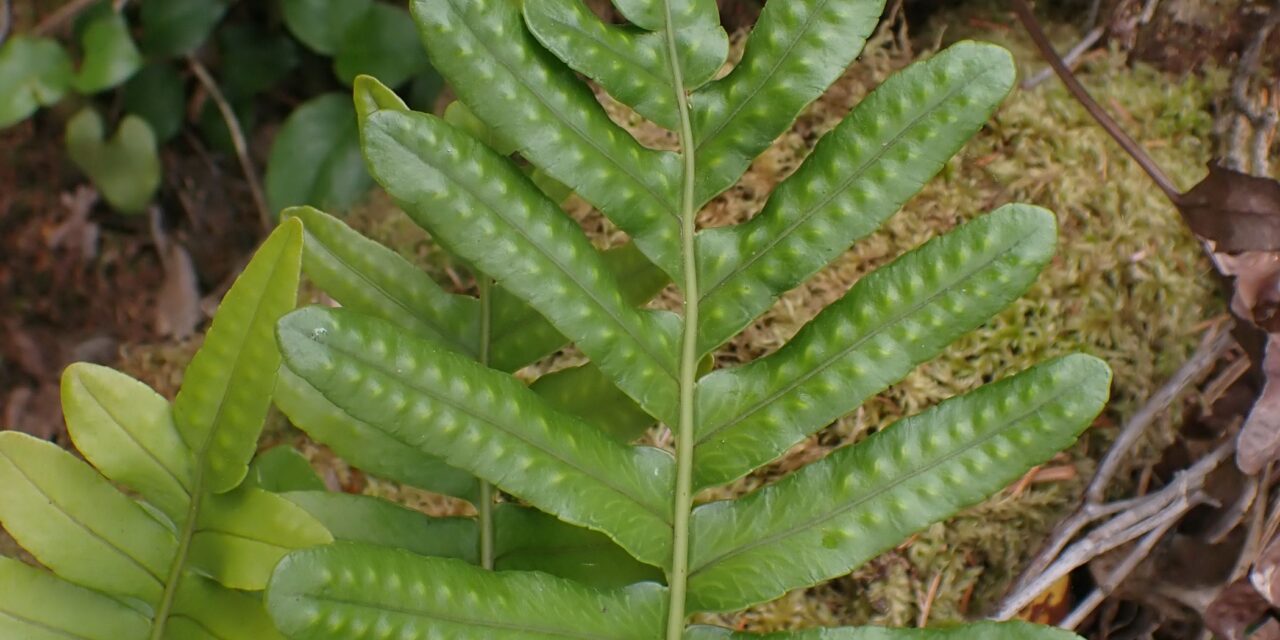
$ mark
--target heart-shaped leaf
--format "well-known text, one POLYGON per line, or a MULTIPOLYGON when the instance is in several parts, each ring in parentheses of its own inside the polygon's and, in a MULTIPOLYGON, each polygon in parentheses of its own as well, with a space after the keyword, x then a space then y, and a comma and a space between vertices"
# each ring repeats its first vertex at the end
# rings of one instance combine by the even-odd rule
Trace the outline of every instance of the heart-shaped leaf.
POLYGON ((104 141, 104 126, 101 118, 92 107, 86 107, 73 117, 67 126, 65 140, 70 158, 90 179, 110 204, 120 212, 133 214, 143 212, 160 184, 161 171, 156 138, 146 121, 136 116, 125 116, 113 137, 104 141))
POLYGON ((189 53, 203 43, 221 19, 230 4, 228 0, 143 0, 141 4, 142 46, 148 54, 156 56, 179 56, 189 53))
POLYGON ((149 124, 160 142, 170 140, 180 131, 185 115, 185 95, 182 77, 172 64, 162 62, 149 65, 134 75, 124 86, 122 95, 125 110, 142 118, 149 124))
POLYGON ((373 4, 373 0, 283 0, 283 8, 285 24, 292 34, 317 53, 331 56, 337 53, 343 42, 348 29, 363 17, 373 4))
POLYGON ((375 76, 387 86, 398 87, 427 65, 426 56, 419 44, 418 36, 411 19, 405 10, 388 4, 377 3, 351 24, 343 36, 334 60, 334 72, 343 83, 351 85, 359 74, 367 74, 375 76))
POLYGON ((142 66, 143 59, 130 34, 128 25, 122 15, 106 10, 90 17, 82 33, 82 47, 86 55, 74 82, 75 87, 80 93, 90 94, 115 87, 127 80, 142 66))
POLYGON ((7 127, 28 117, 41 106, 49 106, 59 101, 70 87, 73 75, 71 61, 61 46, 52 39, 13 36, 0 47, 0 128, 7 127))

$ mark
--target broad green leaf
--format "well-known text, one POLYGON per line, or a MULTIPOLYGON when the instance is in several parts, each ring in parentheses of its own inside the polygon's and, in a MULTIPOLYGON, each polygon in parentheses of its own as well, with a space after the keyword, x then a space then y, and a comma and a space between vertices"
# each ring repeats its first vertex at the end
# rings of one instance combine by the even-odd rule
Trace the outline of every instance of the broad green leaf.
POLYGON ((388 86, 395 87, 401 85, 427 66, 427 61, 419 42, 411 19, 406 11, 400 7, 382 3, 375 3, 347 28, 334 59, 334 73, 344 83, 350 85, 358 75, 367 74, 376 77, 388 86))
POLYGON ((280 369, 275 398, 277 405, 289 418, 292 423, 316 441, 329 447, 350 464, 372 475, 422 489, 474 501, 478 493, 478 482, 471 474, 448 465, 437 455, 421 451, 404 438, 384 431, 359 419, 331 402, 308 382, 285 367, 280 369))
POLYGON ((671 314, 637 310, 626 303, 617 282, 578 225, 536 189, 516 167, 478 141, 430 115, 381 109, 361 121, 362 141, 372 174, 411 217, 430 231, 441 244, 497 280, 507 290, 520 296, 580 347, 617 385, 653 415, 663 418, 673 417, 676 397, 674 354, 678 320, 671 314))
POLYGON ((85 56, 73 82, 77 91, 86 94, 95 93, 121 85, 142 66, 143 58, 134 43, 124 16, 113 11, 107 10, 93 16, 84 29, 81 44, 85 56))
POLYGON ((70 59, 63 48, 55 40, 14 34, 0 46, 0 128, 5 128, 25 119, 42 106, 50 106, 60 101, 71 85, 74 73, 70 59))
POLYGON ((361 156, 356 120, 349 99, 341 94, 329 93, 312 99, 295 110, 286 120, 272 146, 265 175, 265 187, 269 205, 274 212, 288 207, 310 204, 326 209, 341 211, 356 203, 372 185, 361 156))
POLYGON ((580 418, 587 423, 598 427, 621 442, 628 443, 639 437, 646 429, 654 424, 654 419, 624 394, 602 373, 595 366, 589 364, 563 369, 540 377, 530 387, 551 406, 560 411, 580 418))
POLYGON ((660 565, 669 560, 672 466, 671 455, 655 449, 623 446, 596 428, 552 409, 518 380, 402 331, 384 321, 343 310, 311 307, 292 313, 281 322, 278 333, 285 366, 350 415, 423 452, 443 456, 446 462, 492 483, 561 519, 606 533, 636 557, 649 564, 660 565))
POLYGON ((174 403, 174 419, 186 444, 197 455, 197 464, 203 465, 203 490, 221 494, 237 486, 244 478, 271 401, 279 356, 272 333, 276 320, 295 306, 302 248, 302 224, 292 220, 282 222, 259 249, 223 299, 202 345, 185 372, 184 381, 174 403))
POLYGON ((503 503, 495 509, 495 569, 501 571, 541 571, 599 589, 619 588, 640 582, 657 582, 664 578, 657 568, 639 563, 604 535, 568 524, 540 511, 503 503))
POLYGON ((47 572, 8 558, 0 557, 0 607, 0 638, 19 640, 145 640, 150 627, 150 621, 141 614, 118 600, 60 579, 47 572))
POLYGON ((523 11, 528 28, 538 40, 569 66, 593 79, 618 100, 633 107, 638 113, 668 129, 675 130, 679 125, 675 83, 668 45, 667 24, 676 26, 672 33, 680 59, 682 90, 692 90, 710 80, 725 62, 728 52, 728 38, 720 23, 716 3, 712 0, 641 0, 618 4, 630 20, 643 30, 606 24, 578 0, 529 0, 523 3, 523 11))
POLYGON ((432 279, 393 250, 369 239, 334 217, 310 207, 298 207, 285 210, 281 216, 288 218, 296 217, 303 222, 305 234, 303 268, 306 275, 330 296, 344 307, 391 321, 407 330, 436 341, 456 351, 475 357, 478 335, 479 303, 474 298, 447 293, 432 279))
POLYGON ((1026 205, 1008 205, 929 242, 860 280, 846 295, 823 311, 778 352, 741 367, 714 372, 699 383, 699 426, 695 456, 695 485, 702 487, 728 482, 779 456, 794 445, 908 374, 917 365, 938 355, 948 344, 992 317, 1027 289, 1053 254, 1056 240, 1056 218, 1046 210, 1026 205))
POLYGON ((189 560, 192 565, 227 587, 244 590, 261 590, 265 587, 271 571, 281 558, 291 550, 330 543, 334 539, 324 527, 304 510, 278 495, 252 487, 243 487, 231 492, 205 496, 191 543, 189 560))
MULTIPOLYGON (((435 282, 394 251, 368 239, 338 219, 309 207, 288 208, 282 215, 303 220, 305 233, 303 268, 308 277, 342 306, 384 319, 473 358, 478 354, 479 304, 473 297, 445 293, 435 282)), ((569 341, 539 313, 500 287, 493 289, 493 324, 489 366, 504 371, 514 371, 563 347, 569 341)), ((603 262, 618 281, 625 303, 637 307, 652 298, 666 283, 666 277, 629 243, 602 253, 603 262)))
POLYGON ((68 122, 65 137, 69 157, 87 175, 107 201, 115 208, 124 213, 133 214, 141 213, 150 202, 160 183, 161 171, 155 135, 145 121, 136 116, 125 116, 112 139, 104 140, 103 120, 92 107, 85 107, 68 122))
POLYGON ((308 47, 317 53, 328 56, 333 56, 337 54, 348 30, 368 12, 373 4, 373 0, 283 0, 284 21, 290 32, 308 47))
POLYGON ((749 38, 742 59, 727 76, 700 89, 692 95, 696 172, 696 203, 704 203, 734 184, 757 156, 790 127, 802 110, 841 76, 857 56, 882 14, 884 0, 790 0, 766 4, 749 38))
POLYGON ((432 517, 381 498, 369 496, 319 491, 303 491, 281 494, 284 498, 296 504, 322 523, 338 541, 360 543, 408 550, 420 555, 463 559, 473 564, 478 564, 477 532, 475 519, 462 517, 442 518, 432 517))
POLYGON ((194 473, 194 460, 174 426, 169 403, 145 384, 107 367, 85 363, 75 363, 66 368, 62 376, 62 404, 70 435, 80 453, 103 474, 113 481, 131 489, 167 515, 172 523, 180 523, 188 510, 194 473))
POLYGON ((705 626, 692 626, 684 636, 685 640, 918 640, 1080 640, 1079 636, 1065 630, 1016 621, 1012 622, 983 622, 954 626, 933 627, 925 629, 897 629, 873 627, 814 629, 810 630, 761 634, 734 632, 728 629, 705 626))
POLYGON ((726 341, 770 307, 780 295, 800 284, 846 250, 852 242, 874 231, 943 167, 949 158, 981 127, 1012 87, 1017 73, 1007 51, 992 45, 963 42, 894 75, 862 101, 843 122, 823 138, 799 170, 775 189, 762 212, 741 225, 710 230, 699 235, 701 290, 699 345, 704 354, 726 341))
POLYGON ((510 155, 516 151, 517 147, 515 143, 500 137, 482 121, 463 103, 459 101, 454 101, 447 106, 443 115, 443 119, 450 124, 484 143, 497 153, 505 156, 510 155))
POLYGON ((281 493, 295 491, 325 490, 325 484, 305 456, 293 447, 286 445, 278 445, 257 455, 252 462, 245 482, 249 485, 274 493, 281 493))
POLYGON ((249 594, 225 588, 199 576, 189 574, 182 579, 165 634, 167 640, 283 640, 283 636, 275 629, 260 599, 260 594, 249 594))
POLYGON ((277 568, 267 595, 267 607, 277 627, 292 640, 348 640, 371 628, 385 630, 385 636, 530 640, 575 638, 649 640, 660 636, 665 610, 665 588, 648 582, 618 590, 595 590, 569 580, 534 572, 489 572, 455 559, 430 558, 382 547, 344 544, 292 553, 277 568))
POLYGON ((740 609, 846 573, 923 527, 988 497, 1071 444, 1103 408, 1108 397, 1111 374, 1106 364, 1091 356, 1077 355, 1058 359, 938 405, 878 432, 860 444, 843 448, 767 487, 738 500, 709 503, 692 512, 689 605, 692 611, 724 611, 740 609))
POLYGON ((153 602, 159 599, 170 561, 178 545, 173 533, 136 503, 121 493, 88 465, 53 444, 14 431, 0 432, 0 484, 5 494, 0 503, 0 524, 44 565, 71 582, 102 591, 134 597, 153 602))
POLYGON ((142 47, 150 56, 175 57, 191 53, 205 42, 214 28, 221 20, 230 5, 229 0, 141 0, 142 47))
POLYGON ((295 41, 277 28, 254 24, 230 24, 218 30, 217 38, 222 56, 222 63, 219 70, 221 88, 231 102, 240 102, 272 88, 289 76, 300 62, 299 49, 295 41))
POLYGON ((125 84, 122 91, 122 102, 125 111, 140 117, 148 123, 160 143, 170 140, 180 131, 185 117, 186 101, 182 77, 170 62, 157 62, 144 67, 125 84))
POLYGON ((515 143, 522 155, 593 204, 631 237, 640 249, 675 280, 680 282, 679 227, 676 205, 679 182, 679 158, 674 154, 646 149, 612 121, 584 83, 540 45, 525 28, 518 3, 505 0, 415 0, 410 4, 435 68, 447 79, 465 104, 498 135, 515 143))

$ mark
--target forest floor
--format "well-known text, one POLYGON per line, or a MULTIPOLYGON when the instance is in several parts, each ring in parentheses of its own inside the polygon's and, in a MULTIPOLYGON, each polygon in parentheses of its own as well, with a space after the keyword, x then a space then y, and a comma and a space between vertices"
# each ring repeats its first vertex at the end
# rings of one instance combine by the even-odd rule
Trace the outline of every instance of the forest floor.
MULTIPOLYGON (((1053 78, 1031 90, 1016 90, 984 130, 889 223, 779 303, 717 356, 720 367, 745 362, 772 351, 867 272, 961 222, 1009 202, 1030 202, 1057 212, 1061 231, 1059 253, 1030 292, 1009 309, 889 390, 797 447, 782 460, 711 498, 740 494, 934 403, 1059 354, 1081 350, 1104 358, 1116 372, 1112 403, 1078 445, 992 499, 921 533, 851 575, 715 621, 742 629, 771 630, 864 623, 919 626, 986 615, 1006 593, 1017 573, 1074 505, 1118 432, 1228 315, 1213 267, 1173 206, 1053 78)), ((62 442, 56 380, 65 363, 85 359, 114 364, 172 397, 200 336, 165 337, 165 310, 202 295, 207 311, 253 246, 253 206, 231 158, 166 156, 165 228, 111 214, 95 202, 63 155, 53 114, 0 133, 0 401, 3 424, 62 442), (200 278, 195 288, 175 283, 155 247, 157 234, 168 234, 189 248, 200 278)), ((1226 44, 1183 36, 1180 41, 1120 37, 1084 55, 1077 70, 1081 80, 1183 189, 1195 185, 1219 150, 1219 113, 1229 86, 1231 57, 1226 44)), ((990 40, 1011 48, 1025 76, 1044 66, 1009 13, 977 3, 931 15, 924 24, 881 29, 852 69, 753 165, 744 182, 713 202, 700 222, 707 227, 743 220, 758 211, 768 194, 863 95, 893 72, 961 38, 990 40)), ((1207 391, 1201 387, 1179 399, 1153 422, 1118 472, 1113 496, 1132 495, 1162 486, 1222 437, 1222 423, 1203 420, 1207 391)), ((1092 637, 1126 637, 1121 629, 1159 631, 1157 637, 1195 637, 1197 611, 1178 601, 1155 604, 1137 595, 1154 587, 1131 580, 1087 628, 1092 637)), ((385 197, 375 195, 348 215, 349 222, 463 291, 471 284, 385 197)), ((269 431, 264 447, 287 441, 304 449, 335 488, 383 495, 435 513, 458 511, 457 504, 366 478, 280 420, 269 431)), ((602 246, 619 239, 606 222, 579 201, 572 211, 602 246)), ((1165 545, 1161 566, 1149 565, 1133 580, 1168 581, 1168 554, 1181 550, 1165 545)), ((1086 595, 1093 585, 1088 567, 1059 585, 1069 594, 1086 595)), ((1051 35, 1063 50, 1082 37, 1078 27, 1050 23, 1051 35)), ((634 125, 637 136, 662 146, 665 133, 634 125)), ((1055 623, 1060 613, 1036 611, 1036 620, 1055 623)), ((566 352, 544 367, 560 367, 576 357, 566 352)), ((1189 528, 1171 534, 1179 540, 1195 536, 1189 528)), ((635 124, 616 108, 618 120, 635 124)), ((668 294, 654 304, 673 304, 668 294)))

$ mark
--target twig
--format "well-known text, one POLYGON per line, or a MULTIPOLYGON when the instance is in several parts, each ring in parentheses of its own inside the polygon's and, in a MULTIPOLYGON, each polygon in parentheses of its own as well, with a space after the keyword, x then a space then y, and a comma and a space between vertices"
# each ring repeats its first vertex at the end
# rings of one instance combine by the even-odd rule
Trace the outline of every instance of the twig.
POLYGON ((1105 498, 1104 493, 1131 450, 1154 420, 1162 413, 1191 385, 1212 368, 1234 342, 1229 330, 1231 322, 1218 324, 1203 336, 1200 344, 1189 360, 1163 385, 1154 393, 1143 407, 1131 417, 1100 464, 1085 493, 1085 498, 1087 502, 1101 503, 1105 498))
POLYGON ((1012 0, 1013 8, 1039 50, 1066 86, 1068 90, 1127 153, 1132 156, 1170 200, 1176 205, 1182 201, 1181 193, 1150 155, 1119 126, 1115 121, 1093 98, 1067 67, 1057 54, 1032 11, 1026 0, 1012 0))
POLYGON ((929 586, 917 620, 917 627, 922 629, 927 627, 931 612, 932 606, 936 599, 941 583, 943 577, 943 573, 940 569, 932 579, 929 586))
POLYGON ((1132 508, 1143 501, 1143 497, 1104 504, 1104 493, 1119 467, 1120 463, 1152 420, 1176 398, 1189 382, 1199 377, 1227 347, 1220 343, 1230 335, 1230 322, 1213 325, 1202 339, 1200 345, 1187 363, 1174 374, 1124 426, 1087 487, 1082 505, 1070 516, 1060 522, 1036 556, 1027 565, 1011 590, 1015 592, 1021 590, 1032 577, 1044 571, 1078 533, 1091 523, 1132 508))
MULTIPOLYGON (((1268 151, 1277 126, 1280 122, 1280 98, 1275 106, 1269 107, 1262 99, 1256 109, 1249 94, 1250 82, 1259 65, 1262 51, 1273 29, 1280 24, 1280 2, 1276 2, 1265 19, 1260 24, 1243 51, 1231 81, 1231 104, 1237 115, 1233 120, 1229 137, 1231 147, 1226 156, 1233 169, 1245 171, 1243 155, 1239 146, 1244 137, 1246 125, 1252 129, 1251 149, 1249 154, 1254 175, 1265 175, 1269 173, 1268 151)), ((1275 91, 1280 94, 1280 83, 1275 91)))
MULTIPOLYGON (((1088 505, 1119 514, 1064 550, 1050 565, 1036 573, 1024 573, 1024 582, 1011 591, 1002 601, 992 618, 1005 621, 1016 615, 1059 579, 1097 557, 1160 528, 1174 523, 1193 507, 1206 501, 1201 492, 1206 476, 1232 455, 1235 449, 1235 439, 1229 439, 1210 454, 1176 476, 1171 484, 1159 491, 1144 497, 1106 505, 1088 505)), ((1077 532, 1089 523, 1089 519, 1072 517, 1072 526, 1077 532)), ((1064 538, 1069 540, 1074 533, 1064 538)))
POLYGON ((38 36, 49 35, 74 18, 98 0, 72 0, 44 18, 33 28, 31 33, 38 36))
POLYGON ((188 65, 217 107, 229 130, 235 152, 247 181, 264 229, 268 231, 273 227, 272 219, 254 164, 249 154, 247 143, 234 111, 205 67, 193 57, 187 56, 188 65))
POLYGON ((1078 605, 1058 624, 1063 629, 1074 630, 1129 576, 1150 553, 1167 532, 1176 524, 1177 519, 1171 519, 1149 533, 1128 553, 1123 561, 1118 565, 1098 584, 1097 588, 1078 605))
MULTIPOLYGON (((1096 26, 1090 31, 1061 58, 1068 67, 1074 67, 1080 57, 1096 43, 1106 32, 1106 26, 1096 26)), ((1020 87, 1024 90, 1030 90, 1047 80, 1054 72, 1053 67, 1046 67, 1022 82, 1020 87)))

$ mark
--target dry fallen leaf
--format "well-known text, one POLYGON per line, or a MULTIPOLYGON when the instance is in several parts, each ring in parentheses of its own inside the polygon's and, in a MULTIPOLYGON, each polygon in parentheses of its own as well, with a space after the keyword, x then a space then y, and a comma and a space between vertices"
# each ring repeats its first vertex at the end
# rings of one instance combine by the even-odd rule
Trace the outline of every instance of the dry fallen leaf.
POLYGON ((1193 188, 1174 201, 1192 231, 1214 242, 1218 252, 1235 253, 1246 251, 1280 251, 1280 182, 1269 178, 1254 176, 1223 167, 1211 163, 1208 176, 1193 188))

